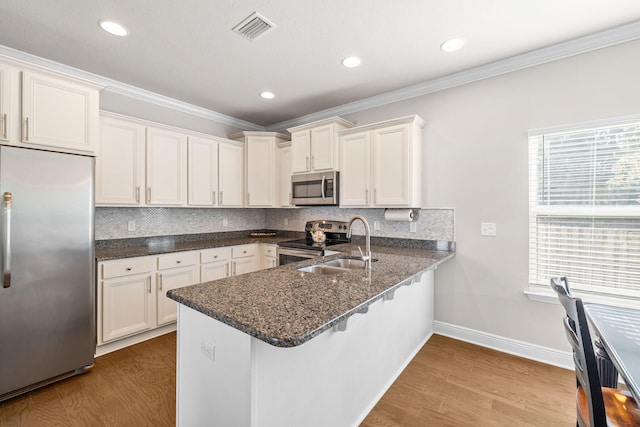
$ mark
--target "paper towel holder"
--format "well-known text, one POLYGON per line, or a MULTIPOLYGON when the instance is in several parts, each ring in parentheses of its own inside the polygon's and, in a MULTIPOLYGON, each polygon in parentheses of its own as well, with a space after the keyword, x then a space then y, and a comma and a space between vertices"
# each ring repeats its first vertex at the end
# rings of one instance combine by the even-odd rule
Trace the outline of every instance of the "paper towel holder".
POLYGON ((386 208, 384 214, 385 220, 393 221, 410 222, 416 222, 418 219, 420 209, 404 208, 386 208))

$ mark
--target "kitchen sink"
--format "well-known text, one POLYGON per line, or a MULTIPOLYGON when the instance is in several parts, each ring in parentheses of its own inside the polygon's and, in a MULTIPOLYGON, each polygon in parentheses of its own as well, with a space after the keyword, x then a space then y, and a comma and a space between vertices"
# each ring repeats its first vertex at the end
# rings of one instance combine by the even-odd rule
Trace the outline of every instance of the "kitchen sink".
MULTIPOLYGON (((300 271, 311 273, 330 275, 334 275, 346 272, 350 270, 359 269, 365 269, 365 262, 359 259, 347 258, 338 258, 318 264, 304 267, 297 269, 300 271)), ((373 259, 372 262, 378 261, 377 259, 373 259)))
POLYGON ((335 275, 349 271, 349 269, 336 267, 322 264, 317 265, 313 265, 305 267, 300 268, 296 269, 303 272, 329 275, 335 275))

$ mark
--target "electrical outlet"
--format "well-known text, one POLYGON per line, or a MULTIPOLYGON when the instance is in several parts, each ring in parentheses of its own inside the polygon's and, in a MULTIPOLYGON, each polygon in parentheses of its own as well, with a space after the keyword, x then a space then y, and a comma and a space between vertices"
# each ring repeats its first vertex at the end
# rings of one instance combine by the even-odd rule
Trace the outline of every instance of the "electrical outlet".
POLYGON ((410 225, 410 233, 416 233, 417 231, 417 223, 415 222, 411 222, 410 225))
POLYGON ((380 230, 380 221, 374 221, 374 230, 380 230))
POLYGON ((228 220, 227 218, 223 218, 222 223, 223 227, 227 227, 228 225, 228 220))
POLYGON ((289 224, 289 220, 288 218, 285 218, 284 217, 283 222, 285 226, 289 224))
POLYGON ((130 233, 131 232, 136 230, 136 225, 135 220, 132 220, 127 222, 127 229, 130 233))
POLYGON ((214 345, 210 342, 206 340, 202 340, 201 343, 200 349, 202 354, 206 357, 212 361, 215 361, 215 349, 214 345))
POLYGON ((496 236, 497 229, 496 228, 496 223, 481 223, 481 228, 480 232, 481 236, 496 236))

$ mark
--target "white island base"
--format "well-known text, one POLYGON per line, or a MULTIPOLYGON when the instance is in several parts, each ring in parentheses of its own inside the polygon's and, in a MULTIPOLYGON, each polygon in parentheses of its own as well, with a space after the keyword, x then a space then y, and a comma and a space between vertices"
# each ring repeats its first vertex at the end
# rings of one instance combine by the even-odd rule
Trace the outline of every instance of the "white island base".
POLYGON ((178 328, 177 400, 177 425, 184 427, 199 426, 244 427, 356 426, 361 422, 431 335, 433 331, 433 299, 434 271, 430 270, 423 273, 413 284, 396 288, 392 299, 380 299, 369 306, 368 312, 349 317, 344 331, 331 328, 301 345, 287 348, 275 347, 183 305, 179 305, 178 328))

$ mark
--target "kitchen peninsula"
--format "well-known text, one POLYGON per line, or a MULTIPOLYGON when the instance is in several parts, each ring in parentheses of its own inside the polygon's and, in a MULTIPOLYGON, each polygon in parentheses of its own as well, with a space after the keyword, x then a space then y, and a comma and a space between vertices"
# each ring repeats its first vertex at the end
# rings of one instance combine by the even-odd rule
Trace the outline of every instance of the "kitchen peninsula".
POLYGON ((353 257, 359 253, 357 244, 333 246, 340 254, 172 290, 166 295, 179 303, 178 316, 177 422, 181 425, 286 426, 347 426, 359 423, 432 334, 434 270, 441 263, 452 257, 455 252, 436 250, 403 248, 374 245, 372 270, 354 269, 335 275, 302 272, 297 268, 321 263, 336 258, 353 257))

